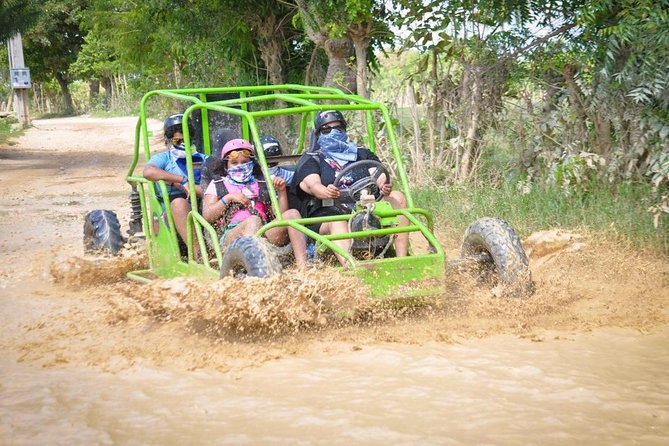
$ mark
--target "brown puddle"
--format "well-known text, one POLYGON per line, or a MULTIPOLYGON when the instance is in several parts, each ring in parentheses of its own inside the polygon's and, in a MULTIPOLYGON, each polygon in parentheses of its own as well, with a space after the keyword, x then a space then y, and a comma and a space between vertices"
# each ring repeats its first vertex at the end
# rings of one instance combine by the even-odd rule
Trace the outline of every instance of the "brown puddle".
POLYGON ((118 159, 118 148, 131 144, 135 119, 96 120, 80 117, 38 122, 6 156, 1 185, 12 185, 0 200, 0 416, 0 444, 459 444, 669 444, 669 392, 667 381, 669 333, 669 261, 600 240, 601 236, 557 231, 535 234, 524 240, 536 285, 536 294, 526 298, 500 298, 466 274, 448 274, 445 293, 419 305, 398 307, 367 299, 365 290, 354 280, 327 269, 283 276, 272 280, 224 280, 208 286, 186 279, 161 280, 145 286, 125 280, 125 273, 147 262, 138 254, 111 260, 80 257, 83 214, 94 208, 116 209, 125 225, 128 188, 123 181, 128 158, 118 159), (68 145, 77 126, 96 129, 68 145))

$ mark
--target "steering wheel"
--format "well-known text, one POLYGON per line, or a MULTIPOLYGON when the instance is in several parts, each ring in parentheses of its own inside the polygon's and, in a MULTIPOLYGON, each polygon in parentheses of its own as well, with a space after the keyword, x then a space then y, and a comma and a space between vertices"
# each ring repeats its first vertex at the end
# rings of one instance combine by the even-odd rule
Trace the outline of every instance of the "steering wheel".
POLYGON ((333 184, 339 188, 340 181, 350 173, 355 181, 351 185, 341 191, 343 198, 347 196, 358 202, 362 191, 366 189, 368 193, 374 195, 376 201, 379 201, 383 195, 377 182, 381 175, 386 174, 386 184, 390 183, 390 173, 383 164, 378 161, 372 160, 360 160, 352 163, 348 165, 337 174, 333 184), (365 174, 359 176, 358 172, 364 172, 365 174), (369 173, 371 169, 375 169, 373 173, 369 173))

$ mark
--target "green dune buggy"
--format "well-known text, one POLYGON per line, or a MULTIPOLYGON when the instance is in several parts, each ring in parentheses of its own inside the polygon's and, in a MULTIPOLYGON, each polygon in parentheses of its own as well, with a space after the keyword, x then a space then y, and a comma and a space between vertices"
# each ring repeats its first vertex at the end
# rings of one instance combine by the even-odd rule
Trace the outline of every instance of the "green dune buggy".
MULTIPOLYGON (((281 273, 283 266, 279 258, 282 252, 269 246, 261 236, 276 225, 296 228, 312 241, 317 256, 336 253, 347 261, 343 271, 357 275, 368 285, 374 297, 409 297, 432 294, 443 286, 446 268, 445 253, 433 232, 433 218, 430 212, 415 205, 404 168, 405 159, 398 145, 391 118, 383 104, 332 88, 295 85, 268 86, 175 89, 151 91, 142 98, 136 130, 133 161, 126 176, 133 189, 132 199, 131 232, 142 231, 148 256, 149 268, 128 273, 129 278, 144 282, 157 278, 185 276, 214 280, 231 273, 265 277, 281 273), (395 209, 381 199, 375 186, 381 172, 390 177, 391 172, 383 166, 363 166, 362 173, 348 192, 356 202, 355 211, 350 214, 293 220, 283 218, 272 182, 268 182, 272 210, 275 218, 259 230, 255 237, 240 237, 222 251, 216 231, 198 210, 191 157, 187 156, 188 186, 192 210, 187 219, 188 239, 181 241, 176 231, 169 203, 160 201, 160 196, 168 196, 165 182, 150 182, 135 171, 141 159, 147 162, 151 155, 151 132, 147 126, 147 117, 153 101, 172 110, 183 110, 184 119, 193 125, 183 127, 187 155, 196 150, 208 155, 220 151, 222 133, 244 138, 261 148, 261 134, 272 134, 294 153, 267 160, 262 149, 255 152, 265 178, 270 178, 268 162, 283 164, 287 169, 295 165, 301 156, 312 156, 312 125, 316 112, 338 110, 346 115, 352 140, 376 153, 392 167, 394 189, 404 192, 407 208, 395 209), (337 220, 348 220, 351 233, 336 235, 321 235, 310 230, 307 225, 337 220), (411 246, 408 257, 395 257, 390 246, 394 237, 401 232, 410 232, 411 246), (353 239, 352 250, 346 251, 333 242, 339 238, 353 239), (410 223, 400 227, 398 216, 404 216, 410 223), (197 259, 193 248, 195 242, 202 248, 197 259)), ((470 225, 465 234, 461 257, 452 263, 476 265, 484 271, 492 272, 501 284, 524 290, 532 288, 528 260, 517 235, 507 223, 493 218, 483 218, 470 225)), ((85 251, 105 250, 116 254, 123 243, 118 219, 113 211, 97 210, 87 214, 84 229, 85 251)))

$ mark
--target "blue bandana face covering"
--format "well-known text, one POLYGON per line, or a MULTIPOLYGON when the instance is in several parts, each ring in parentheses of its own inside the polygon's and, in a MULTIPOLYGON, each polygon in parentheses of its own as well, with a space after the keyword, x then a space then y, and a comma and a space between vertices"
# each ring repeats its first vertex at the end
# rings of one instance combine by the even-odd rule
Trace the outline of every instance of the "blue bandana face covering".
POLYGON ((249 162, 228 168, 228 175, 232 182, 238 184, 243 184, 254 181, 253 170, 253 161, 249 161, 249 162))
POLYGON ((347 133, 333 128, 328 134, 321 134, 318 139, 318 141, 321 151, 342 165, 357 160, 357 144, 348 141, 347 133))

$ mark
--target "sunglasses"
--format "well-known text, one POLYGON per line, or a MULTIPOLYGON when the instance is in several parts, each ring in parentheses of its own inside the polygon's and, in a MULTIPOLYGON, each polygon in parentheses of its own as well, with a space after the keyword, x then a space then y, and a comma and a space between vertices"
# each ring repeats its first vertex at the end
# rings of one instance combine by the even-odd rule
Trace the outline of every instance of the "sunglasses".
POLYGON ((176 146, 177 145, 183 144, 184 140, 183 138, 176 138, 176 137, 171 139, 172 144, 176 146))
POLYGON ((345 132, 347 127, 341 124, 338 124, 338 125, 330 127, 329 126, 325 126, 320 128, 320 133, 323 134, 328 134, 334 129, 339 130, 337 131, 345 132))
POLYGON ((241 157, 249 158, 253 158, 253 153, 249 150, 244 149, 242 150, 236 150, 228 153, 224 160, 236 160, 241 157))

